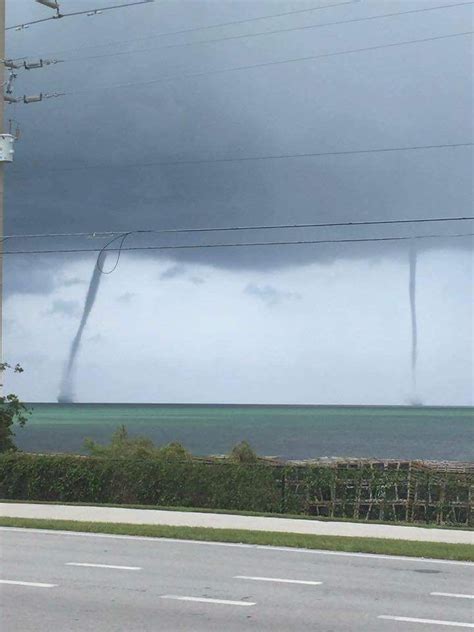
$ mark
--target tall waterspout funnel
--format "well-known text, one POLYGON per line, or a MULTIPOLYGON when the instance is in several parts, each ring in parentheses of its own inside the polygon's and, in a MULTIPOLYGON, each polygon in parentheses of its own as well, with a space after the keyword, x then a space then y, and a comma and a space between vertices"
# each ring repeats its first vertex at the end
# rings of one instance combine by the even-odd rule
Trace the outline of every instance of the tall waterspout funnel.
POLYGON ((99 259, 103 253, 100 253, 92 274, 85 300, 82 315, 79 326, 71 345, 68 360, 64 370, 60 386, 60 390, 57 398, 59 403, 74 403, 75 379, 75 371, 77 358, 81 344, 82 336, 90 314, 96 299, 102 274, 99 265, 99 259))

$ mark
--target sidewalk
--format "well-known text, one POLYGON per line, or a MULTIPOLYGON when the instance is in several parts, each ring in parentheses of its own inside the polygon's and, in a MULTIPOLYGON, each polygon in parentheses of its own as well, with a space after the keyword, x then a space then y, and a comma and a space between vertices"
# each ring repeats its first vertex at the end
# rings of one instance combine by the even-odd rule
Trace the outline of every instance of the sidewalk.
POLYGON ((11 503, 0 503, 0 517, 9 517, 119 523, 213 528, 218 529, 238 529, 258 531, 286 532, 303 534, 398 539, 409 541, 474 544, 474 532, 470 531, 404 526, 294 519, 176 511, 118 508, 94 506, 81 506, 11 503))

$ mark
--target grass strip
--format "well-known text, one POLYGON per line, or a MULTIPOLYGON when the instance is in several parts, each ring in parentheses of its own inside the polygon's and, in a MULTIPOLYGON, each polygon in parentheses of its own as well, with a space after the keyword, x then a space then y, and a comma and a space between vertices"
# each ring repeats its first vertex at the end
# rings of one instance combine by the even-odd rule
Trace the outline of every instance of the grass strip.
POLYGON ((253 511, 202 507, 176 506, 149 505, 131 504, 105 503, 96 504, 89 502, 78 502, 56 501, 4 499, 0 498, 0 504, 11 503, 69 506, 90 507, 104 507, 130 509, 151 510, 217 514, 232 515, 294 519, 309 521, 332 522, 342 522, 360 524, 375 524, 393 526, 408 526, 416 528, 448 530, 474 531, 474 527, 463 525, 451 525, 420 522, 368 520, 340 517, 317 516, 301 514, 262 512, 253 511))
POLYGON ((326 536, 230 529, 219 529, 199 527, 182 527, 159 525, 135 525, 119 523, 108 523, 59 520, 0 517, 0 526, 9 527, 31 528, 120 535, 126 535, 217 542, 224 542, 338 551, 380 554, 474 562, 474 546, 466 544, 450 544, 373 538, 326 536))

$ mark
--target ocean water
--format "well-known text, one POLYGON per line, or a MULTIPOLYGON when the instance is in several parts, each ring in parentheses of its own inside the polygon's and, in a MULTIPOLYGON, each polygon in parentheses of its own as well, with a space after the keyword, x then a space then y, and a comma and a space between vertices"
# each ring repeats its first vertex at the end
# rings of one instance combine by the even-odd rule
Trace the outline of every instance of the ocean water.
POLYGON ((30 404, 32 414, 25 428, 16 429, 16 443, 22 450, 36 452, 65 452, 84 453, 83 442, 86 437, 102 442, 107 442, 115 429, 122 424, 126 425, 130 433, 148 436, 158 444, 179 441, 196 455, 225 454, 234 445, 243 440, 249 441, 259 454, 299 459, 327 456, 474 461, 474 408, 442 407, 282 406, 120 404, 30 404))

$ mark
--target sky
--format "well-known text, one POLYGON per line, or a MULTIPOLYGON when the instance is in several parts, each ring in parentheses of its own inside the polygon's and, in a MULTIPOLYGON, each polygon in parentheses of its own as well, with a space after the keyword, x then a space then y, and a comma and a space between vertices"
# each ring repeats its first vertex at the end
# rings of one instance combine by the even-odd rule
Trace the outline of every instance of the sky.
MULTIPOLYGON (((372 47, 472 31, 472 4, 345 24, 340 22, 458 3, 422 1, 256 2, 158 2, 97 15, 66 18, 7 33, 7 56, 63 60, 43 69, 18 71, 15 94, 67 93, 37 104, 8 106, 6 116, 20 126, 14 164, 6 167, 5 234, 118 231, 472 216, 472 147, 239 161, 230 159, 472 142, 472 38, 461 36, 377 49, 372 47), (326 57, 320 55, 363 48, 368 50, 326 57)), ((101 278, 97 299, 84 332, 76 373, 76 400, 100 402, 185 402, 323 404, 406 404, 413 398, 410 367, 411 339, 409 301, 408 240, 123 253, 114 272, 101 278)), ((131 235, 128 246, 265 241, 344 239, 438 234, 441 238, 417 240, 418 400, 432 405, 473 405, 473 270, 472 237, 449 238, 450 234, 474 232, 470 221, 439 224, 343 227, 187 235, 131 235)), ((97 254, 5 255, 4 355, 12 363, 20 361, 26 371, 7 383, 27 401, 55 401, 97 254)), ((103 238, 10 239, 9 249, 102 248, 103 238)), ((50 15, 50 10, 29 0, 7 1, 7 26, 50 15)), ((62 0, 63 12, 110 6, 114 3, 97 0, 62 0)), ((106 267, 114 266, 114 255, 108 254, 106 267)))

